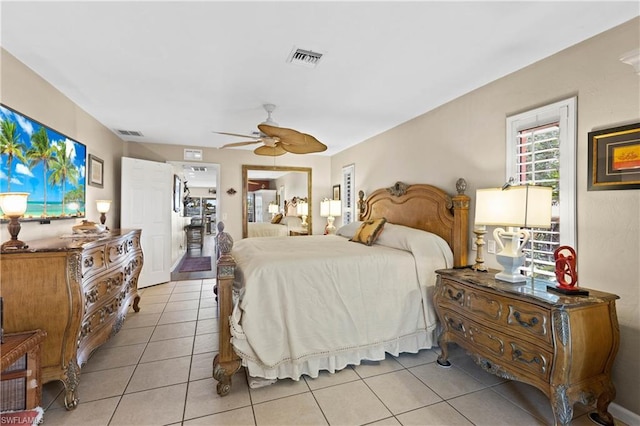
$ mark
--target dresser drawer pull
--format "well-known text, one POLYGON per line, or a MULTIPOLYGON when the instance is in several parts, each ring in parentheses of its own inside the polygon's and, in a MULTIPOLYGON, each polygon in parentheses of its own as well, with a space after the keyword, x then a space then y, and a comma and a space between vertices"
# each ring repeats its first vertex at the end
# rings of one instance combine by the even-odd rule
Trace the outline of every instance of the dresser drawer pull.
POLYGON ((450 318, 449 317, 448 322, 450 327, 458 331, 463 332, 464 332, 464 327, 462 322, 458 322, 457 325, 454 320, 450 318))
POLYGON ((522 358, 523 354, 521 350, 517 349, 513 352, 514 359, 530 364, 535 363, 541 366, 543 365, 543 362, 539 357, 535 356, 530 360, 529 360, 522 358))
POLYGON ((90 268, 93 267, 94 263, 94 260, 92 256, 90 256, 84 259, 84 265, 86 268, 90 268))
POLYGON ((463 297, 463 293, 459 291, 458 292, 454 297, 454 295, 451 289, 448 289, 447 291, 450 299, 455 300, 453 301, 458 301, 463 297))
POLYGON ((514 316, 517 321, 521 326, 526 327, 533 327, 538 324, 539 321, 537 317, 533 317, 530 321, 531 322, 522 321, 520 317, 521 317, 521 315, 518 311, 514 312, 514 316))

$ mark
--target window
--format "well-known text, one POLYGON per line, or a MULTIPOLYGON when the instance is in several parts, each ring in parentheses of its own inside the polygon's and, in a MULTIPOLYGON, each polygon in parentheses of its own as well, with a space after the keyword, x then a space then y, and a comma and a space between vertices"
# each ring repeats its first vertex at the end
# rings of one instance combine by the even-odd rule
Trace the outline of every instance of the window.
POLYGON ((343 173, 343 180, 342 209, 343 214, 342 219, 342 224, 346 225, 354 221, 356 217, 355 200, 354 180, 355 166, 352 164, 343 167, 342 171, 343 173))
POLYGON ((526 260, 521 272, 525 275, 541 279, 555 280, 553 252, 558 246, 565 245, 575 247, 576 243, 576 97, 559 102, 507 118, 507 142, 506 175, 507 181, 513 177, 515 184, 529 184, 553 187, 552 212, 552 225, 550 229, 535 228, 531 230, 531 240, 523 250, 526 256, 526 260))

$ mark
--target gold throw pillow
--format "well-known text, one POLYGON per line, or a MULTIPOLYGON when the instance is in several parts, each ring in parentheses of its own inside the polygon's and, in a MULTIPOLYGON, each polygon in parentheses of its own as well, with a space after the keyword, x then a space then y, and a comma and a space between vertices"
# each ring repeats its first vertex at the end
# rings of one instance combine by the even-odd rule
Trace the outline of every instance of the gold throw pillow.
POLYGON ((357 242, 370 246, 374 243, 382 231, 387 219, 384 218, 375 219, 366 221, 362 223, 350 241, 357 242))

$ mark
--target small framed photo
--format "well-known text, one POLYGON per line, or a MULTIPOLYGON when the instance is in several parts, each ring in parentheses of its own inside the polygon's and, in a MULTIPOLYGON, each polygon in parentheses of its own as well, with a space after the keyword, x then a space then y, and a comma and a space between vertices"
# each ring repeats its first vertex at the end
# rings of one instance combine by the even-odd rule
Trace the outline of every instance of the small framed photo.
POLYGON ((590 132, 588 134, 588 190, 607 190, 640 189, 640 122, 631 125, 590 132))
POLYGON ((336 200, 340 200, 340 185, 334 185, 333 188, 333 199, 336 200))
POLYGON ((101 159, 89 153, 88 176, 88 184, 92 186, 103 188, 104 186, 104 161, 101 159))

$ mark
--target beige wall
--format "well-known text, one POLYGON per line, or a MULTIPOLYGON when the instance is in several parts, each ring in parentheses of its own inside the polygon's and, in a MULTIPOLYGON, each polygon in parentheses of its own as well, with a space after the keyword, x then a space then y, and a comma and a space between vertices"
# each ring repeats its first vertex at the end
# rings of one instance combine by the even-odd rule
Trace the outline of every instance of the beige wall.
MULTIPOLYGON (((640 122, 640 78, 630 66, 619 61, 618 56, 640 46, 640 20, 636 19, 492 83, 332 157, 332 185, 341 182, 341 170, 344 165, 355 163, 355 188, 367 192, 379 187, 389 186, 399 179, 408 183, 429 182, 454 191, 457 177, 465 177, 469 188, 467 193, 473 197, 477 188, 501 185, 505 179, 505 117, 575 95, 578 100, 577 182, 578 236, 577 250, 580 285, 617 294, 621 297, 617 304, 618 316, 621 328, 621 344, 614 368, 614 382, 618 391, 615 402, 635 413, 640 413, 640 372, 638 360, 640 347, 640 190, 604 191, 587 192, 587 133, 593 130, 640 122)), ((498 266, 493 255, 484 255, 491 266, 498 266)), ((471 63, 467 72, 474 72, 471 63)), ((476 259, 473 251, 469 259, 476 259)))
MULTIPOLYGON (((100 216, 96 208, 95 199, 113 199, 111 210, 107 215, 107 225, 114 229, 119 227, 120 197, 120 161, 124 146, 123 142, 108 129, 81 109, 77 105, 3 49, 0 58, 0 102, 88 146, 86 151, 104 160, 104 188, 86 186, 86 219, 98 222, 100 216)), ((72 227, 80 220, 65 219, 67 220, 52 220, 50 224, 42 225, 37 222, 23 222, 21 226, 20 239, 27 242, 34 239, 71 233, 72 227)), ((3 242, 10 238, 4 225, 0 229, 0 238, 3 242)))

